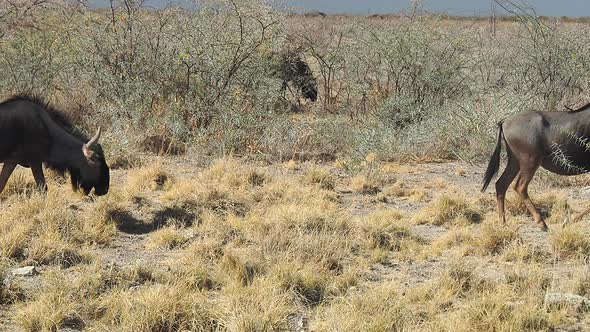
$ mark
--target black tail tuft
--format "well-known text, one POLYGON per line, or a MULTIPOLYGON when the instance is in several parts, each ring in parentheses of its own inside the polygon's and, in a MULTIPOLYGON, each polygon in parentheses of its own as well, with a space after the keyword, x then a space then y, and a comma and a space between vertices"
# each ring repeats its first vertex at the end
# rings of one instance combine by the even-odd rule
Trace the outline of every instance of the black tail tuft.
POLYGON ((491 181, 498 172, 500 165, 501 147, 501 143, 503 135, 502 123, 499 123, 499 130, 497 142, 494 153, 492 155, 485 173, 483 186, 481 191, 484 192, 487 188, 491 181))

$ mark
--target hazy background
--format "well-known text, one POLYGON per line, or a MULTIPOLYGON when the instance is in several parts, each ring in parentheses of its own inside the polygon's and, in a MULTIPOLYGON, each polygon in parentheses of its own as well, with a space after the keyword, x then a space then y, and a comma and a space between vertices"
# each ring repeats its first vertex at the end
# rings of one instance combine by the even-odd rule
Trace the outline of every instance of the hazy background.
MULTIPOLYGON (((331 14, 358 14, 362 15, 380 13, 397 13, 410 8, 410 0, 281 0, 272 2, 282 6, 292 7, 300 11, 311 11, 316 10, 331 14)), ((538 15, 553 16, 568 16, 573 17, 590 16, 590 4, 588 0, 546 0, 520 1, 516 2, 535 9, 538 15)), ((424 5, 429 11, 453 15, 470 16, 486 16, 490 14, 491 0, 424 0, 424 5)), ((145 4, 157 8, 162 8, 171 2, 164 0, 147 0, 145 4)), ((105 0, 93 0, 89 3, 99 7, 104 7, 109 2, 105 0)), ((185 0, 178 0, 173 2, 185 6, 193 2, 185 0)), ((502 10, 498 7, 497 14, 505 14, 502 10)))
MULTIPOLYGON (((288 3, 296 7, 304 8, 309 10, 313 9, 333 13, 366 14, 399 12, 410 7, 410 1, 406 0, 366 0, 362 1, 356 0, 289 0, 288 3)), ((535 9, 539 15, 556 16, 585 16, 590 15, 590 4, 588 0, 538 0, 536 1, 516 2, 535 9)), ((490 14, 491 0, 427 0, 423 2, 426 8, 434 12, 440 12, 455 15, 486 15, 490 14)), ((498 13, 503 12, 498 7, 498 13)))

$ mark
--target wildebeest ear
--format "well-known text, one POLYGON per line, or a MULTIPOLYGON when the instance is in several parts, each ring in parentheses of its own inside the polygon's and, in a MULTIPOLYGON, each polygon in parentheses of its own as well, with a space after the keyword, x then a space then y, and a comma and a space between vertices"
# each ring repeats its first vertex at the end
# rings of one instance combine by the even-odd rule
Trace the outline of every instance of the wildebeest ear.
POLYGON ((84 144, 82 147, 82 149, 83 153, 88 160, 91 161, 94 155, 94 152, 89 148, 87 144, 84 144))

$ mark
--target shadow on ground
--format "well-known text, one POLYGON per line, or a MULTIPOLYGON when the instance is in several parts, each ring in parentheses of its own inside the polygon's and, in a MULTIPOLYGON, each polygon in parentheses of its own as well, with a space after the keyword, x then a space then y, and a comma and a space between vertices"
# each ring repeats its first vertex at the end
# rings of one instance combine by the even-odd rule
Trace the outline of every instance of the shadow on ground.
POLYGON ((108 218, 113 221, 121 232, 138 235, 150 233, 168 225, 174 224, 183 227, 189 227, 197 220, 197 216, 192 212, 186 210, 180 207, 167 207, 155 212, 151 221, 147 222, 143 220, 136 218, 131 212, 123 210, 114 210, 109 213, 108 218))

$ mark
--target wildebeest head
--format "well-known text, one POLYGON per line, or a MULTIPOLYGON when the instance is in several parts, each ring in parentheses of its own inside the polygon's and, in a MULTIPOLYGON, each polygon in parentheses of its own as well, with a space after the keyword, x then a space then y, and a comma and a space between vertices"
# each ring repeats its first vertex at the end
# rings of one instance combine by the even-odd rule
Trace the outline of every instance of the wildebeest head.
POLYGON ((82 151, 85 158, 85 164, 78 170, 71 170, 71 176, 72 186, 74 190, 81 189, 87 196, 94 187, 96 196, 101 196, 108 193, 110 180, 109 168, 106 162, 102 148, 98 143, 101 133, 101 129, 100 127, 93 138, 82 146, 82 151))

